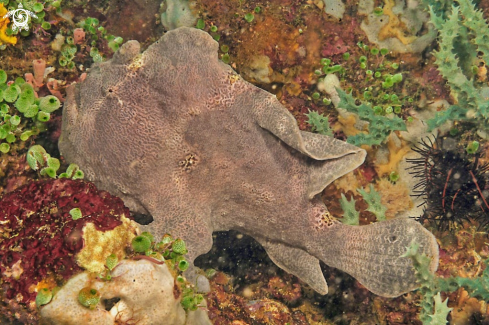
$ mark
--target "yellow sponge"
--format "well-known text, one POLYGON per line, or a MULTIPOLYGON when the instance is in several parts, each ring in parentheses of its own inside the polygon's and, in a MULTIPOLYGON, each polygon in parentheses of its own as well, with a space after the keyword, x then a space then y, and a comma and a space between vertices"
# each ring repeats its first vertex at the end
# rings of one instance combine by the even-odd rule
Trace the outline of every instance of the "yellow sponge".
POLYGON ((0 4, 0 45, 5 44, 11 44, 15 45, 17 42, 17 38, 14 36, 9 36, 6 34, 7 26, 10 22, 11 21, 7 18, 2 18, 7 14, 7 10, 1 2, 0 4))

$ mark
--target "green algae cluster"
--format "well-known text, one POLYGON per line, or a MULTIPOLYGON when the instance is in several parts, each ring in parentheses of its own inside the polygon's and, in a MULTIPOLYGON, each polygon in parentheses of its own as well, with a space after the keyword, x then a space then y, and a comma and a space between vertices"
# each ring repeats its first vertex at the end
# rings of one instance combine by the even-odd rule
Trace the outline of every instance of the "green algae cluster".
POLYGON ((380 114, 377 114, 376 110, 368 103, 362 102, 357 106, 356 100, 351 93, 347 93, 341 89, 337 89, 340 100, 338 106, 358 115, 361 120, 369 121, 368 129, 368 133, 361 133, 347 137, 347 142, 357 146, 364 144, 371 145, 379 145, 385 141, 392 131, 407 131, 406 125, 403 119, 397 116, 388 116, 380 114))
POLYGON ((324 135, 331 136, 333 136, 333 131, 330 126, 328 120, 329 116, 325 116, 322 114, 320 114, 315 111, 310 111, 309 109, 309 113, 305 114, 308 118, 307 122, 311 127, 311 131, 317 133, 324 135))
MULTIPOLYGON (((379 145, 384 142, 392 131, 407 130, 403 117, 403 108, 411 106, 414 98, 402 94, 403 74, 399 71, 400 67, 398 63, 388 60, 388 49, 382 49, 372 48, 360 42, 356 45, 360 48, 358 57, 351 55, 347 52, 342 55, 342 61, 335 64, 331 58, 321 58, 321 67, 314 72, 319 78, 329 74, 337 75, 345 91, 338 89, 338 94, 341 100, 338 106, 358 115, 361 120, 369 122, 368 133, 361 133, 348 137, 347 142, 357 146, 364 145, 379 145)), ((312 100, 321 100, 323 104, 328 105, 332 102, 327 98, 320 98, 321 94, 317 92, 312 94, 312 100)))
POLYGON ((431 262, 430 258, 425 255, 418 252, 419 246, 417 243, 411 243, 404 256, 412 259, 416 274, 417 280, 420 285, 419 293, 421 294, 421 299, 420 303, 421 311, 419 317, 424 325, 431 325, 446 324, 447 317, 452 308, 447 308, 447 303, 448 299, 441 301, 440 292, 453 292, 462 287, 468 292, 469 296, 485 301, 489 301, 489 258, 485 262, 485 269, 481 276, 473 278, 453 277, 443 278, 435 276, 428 268, 431 262))
MULTIPOLYGON (((378 221, 382 221, 386 220, 385 213, 387 209, 381 202, 381 195, 374 188, 370 183, 369 192, 362 188, 356 190, 362 195, 364 200, 368 205, 367 211, 373 213, 378 221)), ((359 225, 359 212, 355 208, 355 201, 353 196, 349 202, 348 200, 342 192, 341 196, 340 203, 344 213, 342 219, 340 219, 344 224, 353 225, 359 225)))
POLYGON ((437 113, 435 117, 427 121, 430 131, 450 120, 454 121, 467 120, 478 124, 480 130, 486 130, 489 124, 489 88, 484 80, 480 80, 477 76, 478 67, 489 65, 489 46, 487 41, 489 37, 489 24, 484 18, 482 10, 477 10, 473 2, 466 0, 458 0, 449 6, 442 7, 435 1, 423 0, 429 10, 431 23, 439 30, 439 49, 433 52, 439 72, 447 81, 452 93, 457 99, 457 103, 445 110, 437 113))
MULTIPOLYGON (((105 27, 101 26, 99 20, 88 16, 86 19, 82 20, 77 24, 85 33, 86 40, 84 41, 90 48, 89 54, 95 64, 104 61, 107 55, 98 49, 105 47, 104 41, 106 45, 112 52, 116 52, 123 43, 123 38, 107 33, 105 27)), ((61 46, 61 50, 58 62, 61 67, 65 67, 70 70, 75 69, 75 56, 83 47, 78 48, 73 37, 73 31, 69 31, 66 36, 65 43, 61 46)))
POLYGON ((194 287, 188 284, 182 274, 190 266, 189 262, 185 260, 184 255, 188 253, 185 242, 181 238, 174 239, 168 234, 164 236, 159 242, 156 242, 152 234, 148 232, 144 232, 132 240, 132 249, 137 253, 143 254, 158 261, 165 261, 167 265, 175 276, 176 282, 179 286, 182 292, 181 306, 187 311, 193 311, 198 309, 203 300, 203 296, 196 293, 194 287))
POLYGON ((100 292, 93 288, 90 287, 86 287, 81 290, 80 291, 78 297, 78 302, 85 307, 91 310, 94 310, 100 301, 101 296, 100 292))
MULTIPOLYGON (((321 67, 315 71, 316 75, 321 77, 330 74, 336 74, 347 92, 353 91, 353 95, 371 106, 377 115, 401 114, 403 105, 414 102, 411 97, 403 95, 401 89, 403 78, 403 74, 399 71, 400 67, 399 63, 388 60, 388 49, 383 49, 371 48, 360 41, 357 45, 361 55, 357 57, 347 52, 342 55, 342 60, 335 65, 331 58, 321 58, 321 67)), ((313 99, 319 99, 320 93, 313 93, 313 99)), ((329 105, 331 100, 324 98, 323 103, 329 105)))
POLYGON ((8 77, 4 70, 0 70, 0 151, 7 154, 15 144, 26 141, 32 136, 38 134, 46 129, 46 124, 50 119, 50 114, 58 109, 61 104, 57 97, 50 95, 41 98, 37 98, 33 87, 22 78, 18 78, 11 82, 7 83, 8 77))
MULTIPOLYGON (((28 10, 34 13, 36 17, 29 17, 28 22, 28 29, 16 30, 15 31, 10 27, 6 28, 5 32, 7 36, 19 35, 26 37, 30 35, 34 31, 41 30, 45 32, 51 29, 51 24, 49 21, 53 19, 49 15, 50 12, 61 12, 61 0, 46 0, 41 3, 36 0, 1 0, 0 2, 10 11, 18 9, 19 4, 22 4, 24 9, 28 10)), ((0 50, 5 48, 0 46, 0 50)))
MULTIPOLYGON (((50 156, 42 146, 38 145, 34 145, 29 148, 26 156, 26 160, 31 169, 35 171, 39 171, 40 176, 46 176, 52 178, 57 178, 57 173, 60 167, 60 163, 59 159, 50 156)), ((84 173, 80 170, 78 165, 74 164, 70 164, 65 172, 60 174, 58 177, 61 178, 70 178, 74 180, 84 178, 84 173)))

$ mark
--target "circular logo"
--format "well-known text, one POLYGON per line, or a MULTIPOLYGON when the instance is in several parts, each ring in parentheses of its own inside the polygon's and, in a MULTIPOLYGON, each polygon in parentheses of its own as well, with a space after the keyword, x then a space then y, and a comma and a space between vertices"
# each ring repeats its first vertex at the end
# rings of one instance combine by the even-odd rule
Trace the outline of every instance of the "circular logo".
POLYGON ((12 18, 13 22, 12 30, 14 31, 23 29, 27 31, 29 29, 28 24, 29 15, 30 16, 36 18, 38 17, 35 14, 30 11, 23 9, 23 6, 20 2, 17 9, 9 12, 7 16, 9 16, 12 18))

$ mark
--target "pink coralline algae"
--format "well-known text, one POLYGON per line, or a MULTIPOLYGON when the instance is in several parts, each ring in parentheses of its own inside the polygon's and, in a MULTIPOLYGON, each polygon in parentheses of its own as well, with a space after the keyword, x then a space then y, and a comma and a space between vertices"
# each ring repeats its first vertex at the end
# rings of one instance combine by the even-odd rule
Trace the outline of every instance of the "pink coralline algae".
POLYGON ((122 216, 130 217, 129 211, 120 199, 111 195, 107 192, 97 190, 93 184, 85 181, 66 179, 57 179, 29 183, 3 196, 0 202, 0 272, 0 295, 3 301, 10 301, 9 305, 27 304, 28 309, 32 309, 36 294, 36 288, 40 283, 49 279, 55 285, 59 285, 76 273, 82 271, 75 261, 75 256, 83 247, 82 231, 86 223, 93 223, 96 229, 100 231, 111 230, 120 225, 122 216), (74 208, 79 208, 84 216, 74 221, 69 211, 74 208))

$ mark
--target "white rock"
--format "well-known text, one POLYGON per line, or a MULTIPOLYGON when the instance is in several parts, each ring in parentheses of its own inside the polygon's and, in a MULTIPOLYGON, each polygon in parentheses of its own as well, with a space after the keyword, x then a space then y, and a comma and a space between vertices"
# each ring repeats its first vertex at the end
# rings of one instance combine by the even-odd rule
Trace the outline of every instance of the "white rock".
POLYGON ((187 315, 180 303, 181 294, 174 292, 174 279, 166 264, 156 264, 146 260, 135 261, 131 260, 123 260, 112 271, 112 281, 103 281, 98 279, 86 272, 77 275, 70 279, 53 298, 51 302, 43 307, 40 312, 41 318, 41 324, 66 325, 70 324, 99 325, 113 325, 132 321, 142 325, 150 324, 157 325, 182 325, 211 324, 205 313, 199 312, 191 317, 192 322, 187 321, 187 315), (79 291, 86 287, 96 289, 101 295, 101 299, 97 306, 92 310, 81 305, 78 301, 79 291), (108 312, 105 308, 104 300, 114 298, 120 299, 108 312))

